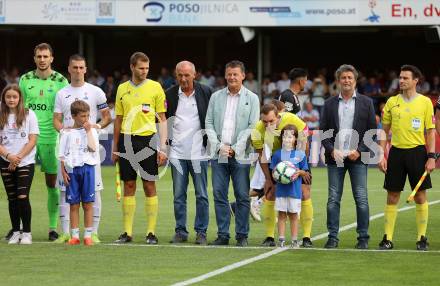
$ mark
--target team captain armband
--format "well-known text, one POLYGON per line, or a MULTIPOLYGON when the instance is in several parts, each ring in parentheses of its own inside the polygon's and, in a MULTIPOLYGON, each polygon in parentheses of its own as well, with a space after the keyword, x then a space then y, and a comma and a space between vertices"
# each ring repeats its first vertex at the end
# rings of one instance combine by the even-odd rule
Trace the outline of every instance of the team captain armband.
POLYGON ((108 107, 108 105, 106 102, 102 104, 98 104, 97 106, 97 109, 100 110, 108 107))

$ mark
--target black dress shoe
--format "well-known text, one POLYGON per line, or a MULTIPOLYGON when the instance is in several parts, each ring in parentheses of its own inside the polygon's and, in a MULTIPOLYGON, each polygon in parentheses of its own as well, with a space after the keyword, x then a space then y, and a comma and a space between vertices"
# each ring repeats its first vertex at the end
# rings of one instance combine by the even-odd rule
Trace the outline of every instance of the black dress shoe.
POLYGON ((196 237, 195 244, 202 245, 207 245, 207 240, 206 233, 198 233, 196 237))
POLYGON ((328 239, 324 247, 324 248, 329 249, 333 249, 338 247, 338 241, 334 239, 330 239, 332 238, 328 239))
POLYGON ((247 238, 243 237, 241 238, 237 238, 236 246, 240 247, 244 247, 248 246, 248 243, 247 238))
POLYGON ((355 247, 357 249, 368 249, 368 240, 358 240, 358 241, 355 247))
POLYGON ((217 239, 209 244, 212 245, 218 245, 216 246, 223 245, 229 245, 229 239, 220 237, 217 237, 217 239))
POLYGON ((182 243, 187 241, 187 236, 185 236, 180 233, 176 233, 170 241, 170 243, 182 243))

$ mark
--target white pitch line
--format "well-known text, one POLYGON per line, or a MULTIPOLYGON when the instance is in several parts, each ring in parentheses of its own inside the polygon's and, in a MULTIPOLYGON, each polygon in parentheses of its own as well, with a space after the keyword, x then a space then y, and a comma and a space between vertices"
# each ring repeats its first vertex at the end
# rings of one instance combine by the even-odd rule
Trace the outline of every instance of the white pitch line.
POLYGON ((108 243, 102 243, 102 245, 108 246, 129 247, 144 247, 171 248, 181 248, 202 249, 229 249, 250 250, 254 250, 258 249, 262 250, 267 249, 274 249, 274 247, 254 246, 239 247, 237 246, 225 246, 203 245, 193 245, 171 244, 168 245, 164 244, 153 245, 143 244, 128 244, 108 243))
MULTIPOLYGON (((171 286, 184 286, 193 284, 224 273, 252 263, 272 256, 285 251, 290 248, 278 248, 269 252, 253 257, 234 263, 218 269, 196 277, 191 279, 176 283, 171 286)), ((339 231, 340 232, 348 230, 357 226, 357 223, 353 223, 348 225, 341 227, 339 231)), ((318 240, 327 237, 328 233, 324 233, 313 237, 312 240, 318 240)), ((385 213, 381 213, 371 216, 370 217, 370 221, 383 217, 385 213)), ((397 210, 400 212, 415 208, 415 206, 407 206, 397 210)), ((430 205, 440 203, 440 200, 436 200, 428 203, 430 205)), ((333 250, 325 250, 328 251, 335 251, 333 250)))

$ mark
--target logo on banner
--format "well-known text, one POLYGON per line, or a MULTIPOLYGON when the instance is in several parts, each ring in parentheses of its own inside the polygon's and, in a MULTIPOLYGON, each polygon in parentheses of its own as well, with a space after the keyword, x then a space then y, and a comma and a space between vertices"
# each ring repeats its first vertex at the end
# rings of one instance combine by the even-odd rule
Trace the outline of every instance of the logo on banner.
POLYGON ((380 16, 375 13, 373 9, 374 9, 377 4, 377 0, 369 0, 368 3, 368 5, 371 10, 371 15, 364 20, 373 23, 378 23, 379 21, 380 16))
POLYGON ((60 9, 59 9, 58 5, 51 2, 45 4, 42 11, 43 15, 44 18, 49 20, 50 21, 51 21, 57 18, 60 13, 60 9))
POLYGON ((234 14, 239 14, 239 8, 238 4, 232 2, 212 1, 196 1, 192 2, 188 1, 182 1, 178 2, 170 1, 163 4, 157 1, 150 1, 143 5, 143 10, 146 14, 146 21, 154 23, 160 22, 163 18, 165 12, 167 13, 166 22, 173 24, 191 24, 197 22, 199 16, 205 15, 222 16, 234 14))
POLYGON ((144 12, 146 12, 147 16, 146 21, 149 22, 158 22, 162 19, 163 13, 165 10, 165 6, 162 4, 158 2, 147 2, 143 7, 144 12))

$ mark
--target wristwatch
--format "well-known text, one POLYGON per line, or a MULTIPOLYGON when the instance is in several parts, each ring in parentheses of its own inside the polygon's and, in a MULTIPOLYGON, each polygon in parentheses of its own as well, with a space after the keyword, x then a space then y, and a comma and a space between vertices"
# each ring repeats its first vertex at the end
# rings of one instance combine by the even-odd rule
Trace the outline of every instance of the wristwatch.
POLYGON ((428 152, 430 153, 427 153, 428 160, 429 159, 437 159, 436 153, 428 152))

